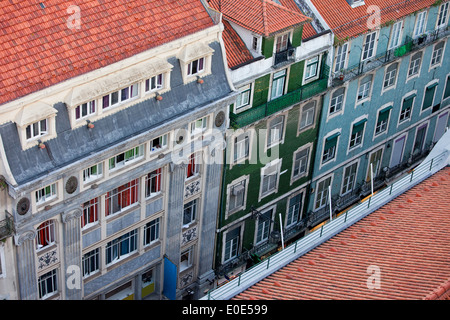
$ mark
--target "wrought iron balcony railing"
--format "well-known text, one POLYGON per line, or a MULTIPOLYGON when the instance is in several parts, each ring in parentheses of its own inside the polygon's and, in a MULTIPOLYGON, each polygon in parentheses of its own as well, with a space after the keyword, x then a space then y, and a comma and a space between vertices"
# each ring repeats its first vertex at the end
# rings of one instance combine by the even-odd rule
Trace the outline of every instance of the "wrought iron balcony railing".
POLYGON ((284 50, 275 53, 273 63, 274 61, 274 65, 278 65, 282 63, 294 61, 295 59, 295 47, 292 47, 292 46, 289 41, 287 48, 284 50))
POLYGON ((0 241, 5 239, 11 236, 15 233, 14 223, 12 215, 6 211, 5 212, 5 219, 1 221, 0 222, 0 241))

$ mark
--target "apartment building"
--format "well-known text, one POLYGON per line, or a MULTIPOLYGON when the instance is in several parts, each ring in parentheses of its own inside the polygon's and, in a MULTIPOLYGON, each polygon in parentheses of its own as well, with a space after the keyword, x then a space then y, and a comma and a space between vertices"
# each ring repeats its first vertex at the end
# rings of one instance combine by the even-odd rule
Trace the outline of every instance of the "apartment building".
POLYGON ((329 218, 331 214, 338 213, 413 168, 424 158, 443 134, 449 123, 450 87, 450 53, 447 47, 449 32, 449 1, 403 0, 393 1, 363 0, 359 1, 345 0, 329 1, 309 0, 321 22, 332 30, 335 37, 331 69, 332 83, 323 100, 313 176, 311 185, 312 193, 308 209, 313 223, 317 224, 329 218))
POLYGON ((213 265, 214 240, 222 171, 220 160, 224 153, 219 140, 227 127, 228 107, 236 99, 226 72, 221 32, 223 28, 219 15, 199 1, 134 1, 78 1, 77 6, 68 6, 64 1, 7 3, 1 7, 2 44, 1 61, 2 75, 0 105, 1 242, 0 247, 0 296, 6 299, 173 299, 194 298, 210 287, 214 278, 213 265))
POLYGON ((208 3, 223 14, 224 30, 223 34, 230 77, 239 94, 230 108, 230 129, 227 135, 227 150, 223 176, 221 202, 219 210, 215 264, 219 283, 257 262, 280 246, 282 240, 288 242, 301 235, 306 228, 304 217, 314 159, 315 144, 322 101, 321 95, 327 88, 331 49, 333 40, 331 32, 322 26, 305 4, 301 10, 297 3, 291 0, 270 1, 262 0, 240 1, 220 1, 212 0, 208 3))

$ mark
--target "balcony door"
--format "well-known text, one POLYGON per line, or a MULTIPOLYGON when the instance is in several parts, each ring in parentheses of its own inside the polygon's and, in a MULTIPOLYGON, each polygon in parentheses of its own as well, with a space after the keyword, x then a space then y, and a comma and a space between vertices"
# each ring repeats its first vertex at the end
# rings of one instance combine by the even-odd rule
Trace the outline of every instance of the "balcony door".
POLYGON ((392 168, 396 166, 401 162, 403 154, 405 142, 406 140, 406 135, 394 140, 393 148, 391 157, 390 168, 392 168))

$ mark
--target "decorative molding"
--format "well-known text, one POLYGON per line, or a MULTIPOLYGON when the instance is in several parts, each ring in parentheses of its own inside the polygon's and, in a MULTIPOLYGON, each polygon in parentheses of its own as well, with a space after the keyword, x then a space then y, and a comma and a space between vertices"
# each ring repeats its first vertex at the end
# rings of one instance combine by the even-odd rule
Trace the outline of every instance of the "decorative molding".
POLYGON ((72 219, 76 219, 81 217, 83 213, 81 209, 76 209, 71 211, 66 213, 66 212, 61 213, 61 216, 63 223, 66 223, 72 220, 72 219))
POLYGON ((194 272, 192 269, 187 272, 181 275, 180 274, 179 281, 179 287, 182 288, 188 285, 193 282, 194 278, 194 272))
POLYGON ((215 120, 215 126, 217 127, 221 127, 222 125, 225 121, 225 113, 222 111, 221 111, 216 115, 215 120))
POLYGON ((28 198, 24 197, 19 200, 16 207, 17 213, 20 215, 24 215, 29 211, 30 205, 30 201, 28 198))
POLYGON ((16 235, 14 237, 16 246, 21 246, 24 242, 29 241, 33 241, 36 237, 37 234, 35 230, 27 230, 21 233, 22 234, 16 235))
POLYGON ((77 189, 78 185, 78 180, 75 176, 71 176, 67 181, 65 187, 67 193, 70 194, 74 193, 77 189))
POLYGON ((182 237, 181 246, 183 246, 192 241, 198 238, 198 228, 199 227, 195 226, 191 228, 182 233, 182 237))
POLYGON ((192 182, 188 184, 185 188, 185 193, 184 198, 186 199, 200 192, 201 190, 201 184, 199 179, 197 180, 192 182))
POLYGON ((55 250, 48 251, 44 254, 38 257, 38 269, 43 269, 59 261, 57 253, 57 252, 56 248, 55 250))

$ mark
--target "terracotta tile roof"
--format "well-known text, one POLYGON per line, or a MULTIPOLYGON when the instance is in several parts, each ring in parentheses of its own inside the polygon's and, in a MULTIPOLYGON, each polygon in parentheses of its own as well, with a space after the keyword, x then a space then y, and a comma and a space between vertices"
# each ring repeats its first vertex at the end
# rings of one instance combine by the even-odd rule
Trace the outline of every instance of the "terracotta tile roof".
POLYGON ((67 27, 68 21, 73 21, 75 11, 68 11, 69 2, 61 0, 45 0, 45 9, 40 8, 39 1, 26 1, 10 0, 0 6, 0 41, 1 45, 0 56, 0 104, 7 102, 79 75, 108 65, 149 49, 193 33, 214 24, 200 0, 160 0, 156 1, 136 0, 123 1, 115 0, 81 0, 76 2, 80 9, 81 29, 71 29, 67 27))
POLYGON ((223 19, 224 29, 222 35, 225 47, 227 59, 228 67, 231 68, 236 67, 242 64, 254 60, 252 55, 244 43, 241 38, 231 26, 229 22, 223 19))
MULTIPOLYGON (((354 299, 393 300, 448 299, 450 295, 450 211, 448 196, 450 192, 450 167, 445 167, 434 175, 420 183, 382 207, 276 272, 234 297, 235 300, 259 299, 277 299, 292 300, 315 299, 354 299), (374 273, 368 266, 378 266, 380 278, 380 289, 369 289, 368 280, 374 273)), ((369 281, 371 285, 377 284, 369 281)))
MULTIPOLYGON (((209 3, 213 8, 221 12, 226 19, 258 34, 268 36, 296 25, 300 25, 309 21, 309 18, 305 16, 297 9, 296 10, 290 9, 271 0, 210 0, 209 3)), ((293 0, 284 0, 288 2, 293 0)))
POLYGON ((353 8, 344 0, 310 0, 317 9, 335 34, 339 39, 343 39, 347 37, 352 38, 364 33, 368 30, 368 21, 373 22, 374 11, 368 10, 369 6, 378 6, 381 11, 380 15, 381 25, 392 20, 397 20, 402 17, 409 15, 419 10, 429 7, 434 4, 437 0, 364 0, 365 5, 353 8))

